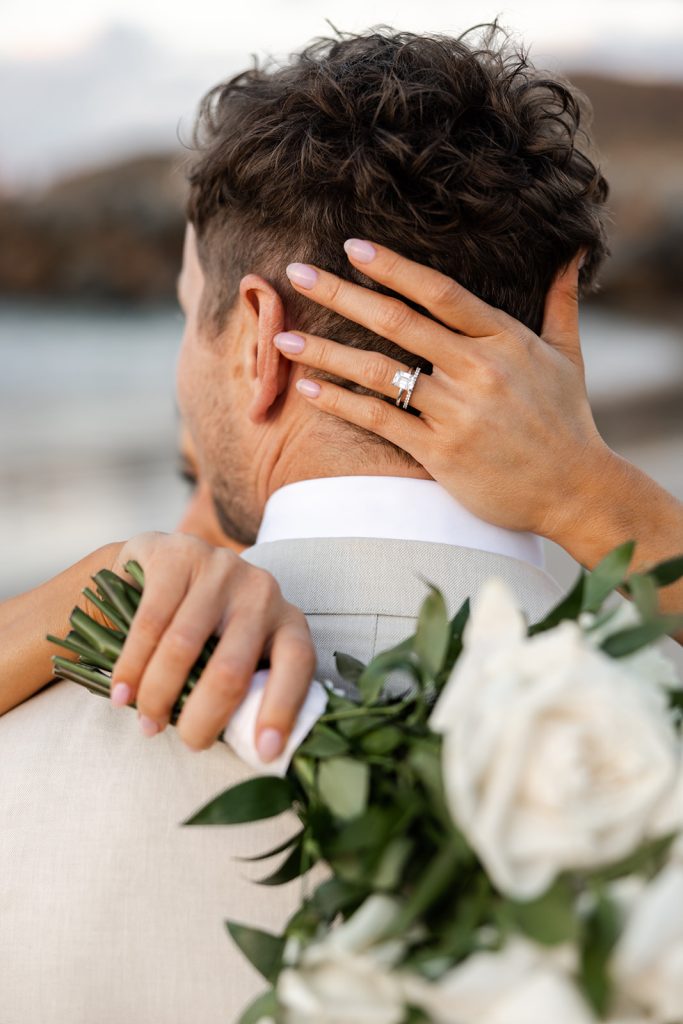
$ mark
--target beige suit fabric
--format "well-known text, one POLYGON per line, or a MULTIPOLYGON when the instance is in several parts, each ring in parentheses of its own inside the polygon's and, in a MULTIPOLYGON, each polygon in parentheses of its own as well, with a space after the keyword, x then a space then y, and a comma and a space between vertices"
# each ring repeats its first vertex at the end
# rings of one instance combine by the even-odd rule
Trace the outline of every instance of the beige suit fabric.
MULTIPOLYGON (((261 888, 248 879, 269 873, 271 861, 250 866, 234 859, 269 849, 297 829, 293 814, 249 827, 181 827, 180 822, 225 788, 254 774, 222 742, 199 754, 186 749, 172 727, 150 740, 140 733, 134 708, 118 709, 75 684, 61 680, 0 717, 0 1024, 230 1024, 264 984, 233 945, 222 922, 228 917, 277 932, 300 901, 301 881, 277 888, 261 888)), ((418 574, 443 587, 452 611, 490 575, 504 577, 533 621, 557 601, 560 589, 547 574, 514 559, 447 545, 375 540, 322 540, 270 543, 250 549, 244 557, 274 573, 287 597, 301 606, 309 617, 319 656, 318 677, 334 676, 332 651, 343 650, 364 660, 410 633, 426 589, 418 574)))

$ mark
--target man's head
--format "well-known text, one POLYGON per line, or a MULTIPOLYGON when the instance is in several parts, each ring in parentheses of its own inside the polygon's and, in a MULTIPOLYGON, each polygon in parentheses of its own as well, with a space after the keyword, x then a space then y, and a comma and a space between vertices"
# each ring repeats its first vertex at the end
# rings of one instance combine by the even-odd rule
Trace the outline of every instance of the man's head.
POLYGON ((316 41, 284 65, 247 71, 214 88, 202 101, 195 138, 197 151, 191 172, 184 274, 188 327, 179 370, 179 397, 197 442, 223 524, 245 542, 252 540, 273 482, 354 471, 348 459, 340 470, 339 451, 352 452, 357 472, 420 473, 410 457, 385 442, 328 418, 292 394, 292 382, 301 372, 279 356, 271 341, 276 331, 298 328, 361 348, 374 348, 414 366, 415 356, 299 296, 288 284, 284 269, 289 262, 310 262, 345 277, 369 284, 347 263, 342 244, 347 237, 368 238, 452 276, 471 291, 539 331, 546 292, 556 273, 582 248, 587 252, 581 283, 588 288, 606 251, 603 220, 607 185, 589 155, 584 102, 565 81, 539 75, 495 28, 479 39, 413 35, 381 29, 363 35, 316 41), (358 434, 352 447, 340 440, 352 430, 358 434))

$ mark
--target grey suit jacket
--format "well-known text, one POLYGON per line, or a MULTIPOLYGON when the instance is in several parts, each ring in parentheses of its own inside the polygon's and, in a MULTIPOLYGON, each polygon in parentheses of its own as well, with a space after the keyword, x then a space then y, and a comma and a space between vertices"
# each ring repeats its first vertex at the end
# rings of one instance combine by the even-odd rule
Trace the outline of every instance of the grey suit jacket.
MULTIPOLYGON (((301 882, 264 890, 250 881, 271 872, 272 861, 249 866, 234 859, 272 848, 297 829, 292 814, 247 827, 180 827, 180 823, 225 788, 254 775, 222 742, 198 753, 188 750, 171 727, 149 740, 140 734, 134 708, 114 709, 108 701, 70 682, 59 681, 0 717, 0 1024, 228 1024, 263 987, 263 982, 231 943, 223 921, 230 918, 275 932, 281 929, 301 897, 301 882)), ((333 650, 342 650, 364 660, 410 633, 426 589, 420 575, 442 587, 453 610, 492 573, 505 578, 532 619, 541 615, 559 597, 559 589, 546 574, 516 560, 457 547, 372 540, 313 540, 267 544, 250 549, 245 558, 274 572, 286 596, 306 611, 319 651, 319 675, 334 678, 333 650)))
POLYGON ((254 546, 243 553, 244 559, 271 572, 279 582, 285 598, 302 609, 307 617, 318 653, 318 675, 341 683, 334 664, 334 650, 350 654, 365 663, 414 632, 420 607, 428 592, 428 583, 438 586, 446 598, 450 614, 454 614, 468 596, 474 596, 484 579, 494 575, 503 579, 512 590, 530 622, 538 621, 561 596, 560 587, 545 571, 511 557, 453 545, 410 541, 347 538, 280 541, 254 546))

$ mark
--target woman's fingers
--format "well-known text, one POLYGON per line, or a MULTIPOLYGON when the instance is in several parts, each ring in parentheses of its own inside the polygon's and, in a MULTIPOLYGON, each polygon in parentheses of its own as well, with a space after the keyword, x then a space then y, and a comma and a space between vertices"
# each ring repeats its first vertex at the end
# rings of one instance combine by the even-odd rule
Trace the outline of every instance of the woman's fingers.
POLYGON ((190 589, 160 640, 147 665, 138 688, 136 702, 138 710, 143 719, 143 727, 148 736, 162 730, 170 720, 172 710, 183 688, 185 681, 208 639, 218 627, 223 611, 221 603, 222 592, 221 579, 206 579, 203 587, 190 589), (152 728, 155 722, 158 729, 152 728))
POLYGON ((115 664, 112 674, 112 702, 117 706, 134 702, 147 665, 174 616, 187 591, 188 583, 187 577, 176 572, 171 564, 166 568, 160 563, 146 583, 140 603, 134 616, 120 655, 115 664))
POLYGON ((295 724, 300 709, 304 702, 315 672, 316 660, 310 637, 310 632, 303 613, 293 611, 292 620, 283 624, 276 632, 270 649, 270 671, 264 691, 255 729, 256 747, 262 759, 268 761, 280 753, 295 724))
POLYGON ((182 740, 194 750, 206 749, 214 743, 245 695, 268 640, 264 637, 263 624, 258 616, 253 616, 247 607, 232 616, 205 668, 186 701, 178 720, 176 728, 182 740))
POLYGON ((371 330, 376 334, 389 340, 437 365, 442 365, 447 357, 467 358, 471 351, 472 341, 453 332, 414 310, 399 300, 373 291, 306 264, 294 263, 286 268, 288 278, 297 291, 318 303, 371 330))
POLYGON ((329 382, 302 378, 296 383, 297 390, 321 410, 370 431, 400 447, 418 461, 422 461, 420 455, 431 432, 423 420, 381 399, 355 393, 329 382))
MULTIPOLYGON (((378 352, 362 350, 298 331, 277 333, 273 339, 276 347, 290 360, 348 380, 388 397, 398 398, 399 387, 392 382, 397 371, 411 371, 410 367, 378 352)), ((442 384, 433 375, 421 373, 418 377, 414 386, 409 403, 412 408, 435 415, 443 408, 450 410, 451 403, 442 384)))

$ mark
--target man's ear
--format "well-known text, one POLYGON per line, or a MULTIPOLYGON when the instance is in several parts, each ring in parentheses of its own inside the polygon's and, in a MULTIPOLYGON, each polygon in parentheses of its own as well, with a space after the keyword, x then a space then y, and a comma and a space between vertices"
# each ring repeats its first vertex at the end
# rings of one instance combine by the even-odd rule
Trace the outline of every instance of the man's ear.
POLYGON ((252 330, 248 332, 248 342, 250 349, 247 356, 248 383, 252 390, 252 400, 248 410, 248 416, 255 423, 264 422, 278 397, 286 388, 293 363, 283 357, 273 343, 274 334, 284 330, 285 315, 283 302, 276 290, 261 277, 255 274, 250 274, 241 279, 239 291, 246 315, 252 319, 252 330))

